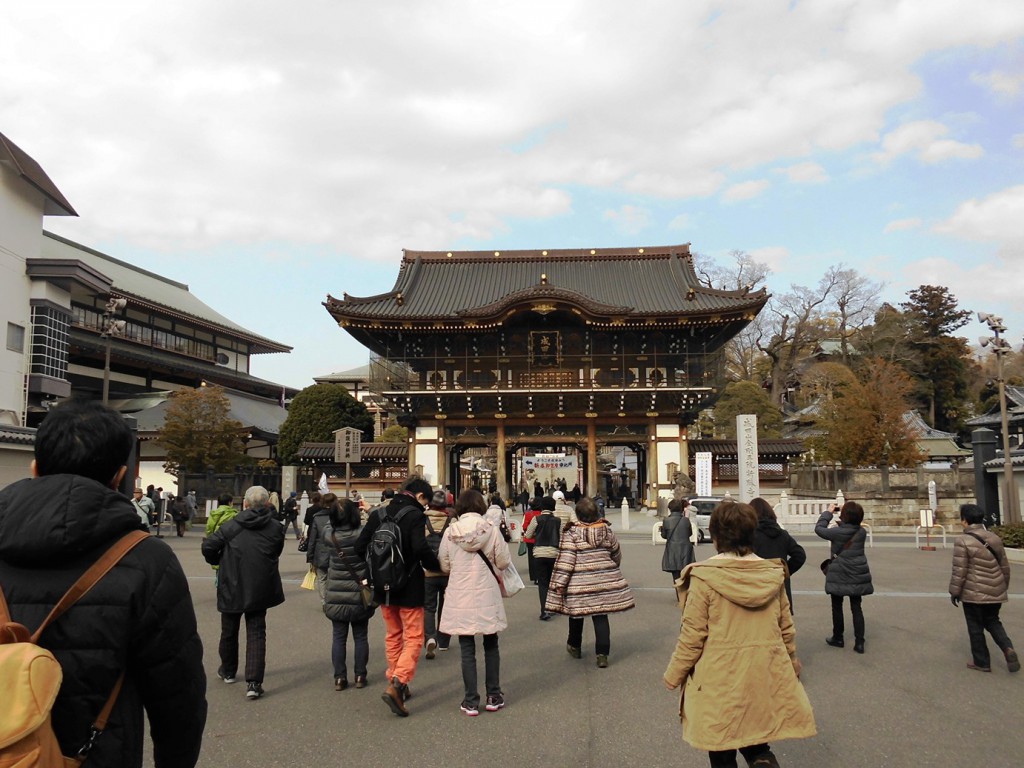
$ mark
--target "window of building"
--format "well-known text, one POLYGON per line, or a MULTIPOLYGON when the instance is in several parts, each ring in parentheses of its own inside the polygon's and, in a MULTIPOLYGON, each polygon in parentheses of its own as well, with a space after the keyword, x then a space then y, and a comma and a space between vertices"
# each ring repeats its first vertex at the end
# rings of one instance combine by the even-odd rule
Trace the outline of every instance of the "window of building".
POLYGON ((9 322, 7 324, 7 350, 20 353, 24 352, 25 327, 9 322))
POLYGON ((43 305, 32 306, 32 346, 31 373, 50 377, 60 380, 67 380, 68 356, 68 338, 69 318, 68 314, 54 307, 43 305))

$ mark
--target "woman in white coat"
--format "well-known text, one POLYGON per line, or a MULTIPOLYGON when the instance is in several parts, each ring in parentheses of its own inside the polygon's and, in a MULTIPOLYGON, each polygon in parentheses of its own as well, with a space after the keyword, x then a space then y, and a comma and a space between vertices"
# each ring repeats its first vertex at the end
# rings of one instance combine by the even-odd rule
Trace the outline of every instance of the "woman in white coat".
POLYGON ((478 692, 475 636, 482 633, 485 665, 486 710, 494 712, 503 708, 505 703, 500 684, 500 658, 497 633, 508 627, 498 580, 500 572, 510 564, 510 552, 497 526, 483 518, 487 503, 478 491, 464 489, 454 507, 456 520, 449 525, 441 541, 438 555, 442 571, 449 574, 444 611, 441 618, 440 631, 459 638, 465 694, 460 709, 467 716, 479 715, 480 696, 478 692))

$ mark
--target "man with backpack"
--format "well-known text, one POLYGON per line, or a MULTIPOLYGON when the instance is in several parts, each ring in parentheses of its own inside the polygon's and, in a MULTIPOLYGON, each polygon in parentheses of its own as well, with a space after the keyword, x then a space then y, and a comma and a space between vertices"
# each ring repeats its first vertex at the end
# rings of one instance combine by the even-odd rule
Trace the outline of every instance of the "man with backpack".
MULTIPOLYGON (((166 543, 146 535, 118 560, 111 547, 144 527, 130 500, 117 492, 134 439, 121 415, 95 402, 67 401, 49 411, 36 434, 32 476, 0 490, 0 581, 11 620, 35 632, 72 584, 97 562, 117 559, 115 564, 60 616, 47 623, 37 642, 55 656, 64 677, 51 710, 53 732, 63 755, 73 756, 89 743, 87 768, 142 766, 146 712, 153 745, 153 764, 159 768, 192 768, 198 760, 207 711, 201 644, 188 583, 176 556, 166 543), (107 718, 110 727, 91 740, 92 726, 107 718), (109 718, 100 717, 112 700, 109 718)), ((16 681, 0 678, 0 696, 14 696, 16 681)), ((5 743, 5 730, 17 724, 5 720, 0 723, 0 743, 5 743)), ((0 748, 0 763, 8 747, 0 748)))
POLYGON ((424 608, 425 592, 423 567, 440 572, 440 563, 426 542, 424 509, 433 496, 433 490, 428 482, 418 477, 408 479, 387 506, 371 515, 355 544, 355 551, 361 557, 366 557, 376 600, 380 606, 386 629, 385 644, 388 686, 381 697, 396 715, 404 717, 409 715, 405 702, 409 697, 409 685, 415 674, 424 640, 424 608))

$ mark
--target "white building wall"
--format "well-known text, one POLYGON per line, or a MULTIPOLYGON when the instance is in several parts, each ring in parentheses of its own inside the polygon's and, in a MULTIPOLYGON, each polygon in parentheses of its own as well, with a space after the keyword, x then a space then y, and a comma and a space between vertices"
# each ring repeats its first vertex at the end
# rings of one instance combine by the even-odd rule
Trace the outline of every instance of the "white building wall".
POLYGON ((24 425, 26 397, 25 388, 28 367, 31 333, 29 300, 32 283, 26 274, 26 259, 38 257, 42 235, 44 197, 7 167, 0 163, 0 423, 24 425), (21 350, 7 350, 8 323, 14 323, 24 329, 24 339, 21 350))

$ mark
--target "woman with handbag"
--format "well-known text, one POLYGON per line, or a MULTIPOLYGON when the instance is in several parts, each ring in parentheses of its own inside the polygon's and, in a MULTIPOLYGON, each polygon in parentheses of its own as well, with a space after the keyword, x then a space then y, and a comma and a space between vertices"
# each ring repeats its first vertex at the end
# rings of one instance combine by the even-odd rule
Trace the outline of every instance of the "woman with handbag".
POLYGON ((512 563, 508 547, 497 526, 483 518, 488 506, 482 495, 474 490, 463 490, 454 507, 455 520, 450 524, 442 537, 438 557, 442 571, 449 574, 444 610, 440 623, 440 631, 459 638, 465 694, 459 709, 468 716, 479 715, 480 696, 478 688, 475 635, 482 634, 485 666, 486 711, 495 712, 506 706, 500 683, 500 656, 497 633, 508 627, 499 580, 501 571, 512 563))
POLYGON ((834 511, 824 511, 815 525, 815 534, 831 543, 831 560, 822 564, 826 577, 825 592, 831 596, 833 632, 826 642, 831 647, 844 648, 844 626, 843 597, 849 598, 854 628, 854 651, 861 654, 865 653, 865 623, 861 603, 862 597, 873 593, 873 585, 865 551, 866 531, 860 526, 865 512, 859 503, 847 500, 840 511, 839 526, 831 527, 834 511))
POLYGON ((530 580, 534 584, 538 583, 538 577, 534 554, 535 538, 527 535, 526 532, 530 529, 530 525, 534 518, 540 514, 541 510, 541 504, 539 499, 532 499, 527 502, 529 507, 524 516, 522 524, 523 528, 523 532, 522 541, 526 548, 528 561, 528 572, 530 580))
POLYGON ((375 611, 367 566, 364 560, 356 555, 354 545, 360 531, 360 515, 357 503, 347 499, 330 505, 328 522, 324 528, 320 546, 330 552, 328 563, 323 611, 333 625, 332 656, 335 690, 342 691, 348 687, 347 662, 347 639, 351 628, 355 647, 354 669, 356 689, 366 688, 369 653, 368 623, 375 611))
POLYGON ((688 565, 696 561, 693 545, 691 541, 692 530, 691 521, 683 515, 685 503, 684 499, 674 499, 668 503, 669 514, 663 522, 660 531, 661 537, 666 540, 662 561, 662 571, 672 574, 673 582, 679 579, 681 571, 688 565))
POLYGON ((682 687, 679 711, 682 721, 683 739, 696 748, 708 751, 711 768, 737 768, 737 749, 752 768, 777 768, 779 764, 768 743, 779 740, 815 736, 816 728, 810 702, 799 680, 801 665, 796 655, 795 630, 784 587, 785 568, 778 561, 761 559, 752 551, 758 516, 749 505, 722 501, 712 512, 708 529, 718 554, 685 569, 677 586, 682 614, 679 638, 662 680, 669 691, 682 687))
POLYGON ((533 556, 541 612, 539 618, 543 621, 551 620, 552 614, 545 609, 551 576, 558 553, 561 534, 561 520, 554 514, 555 500, 549 496, 545 496, 533 502, 539 501, 540 511, 530 522, 524 533, 525 538, 534 539, 533 556))
POLYGON ((588 497, 582 497, 575 507, 577 521, 568 523, 563 531, 550 582, 545 608, 548 612, 566 614, 569 618, 567 651, 573 658, 580 659, 585 616, 592 618, 596 638, 595 645, 596 663, 599 668, 607 668, 610 649, 610 630, 608 614, 634 608, 634 597, 619 568, 621 557, 620 545, 608 522, 599 518, 596 504, 588 497))

